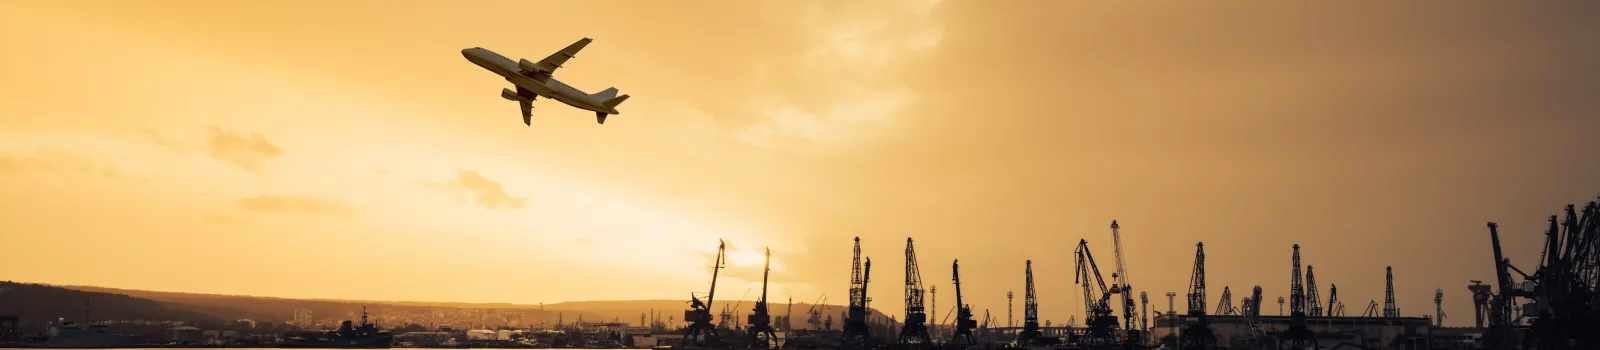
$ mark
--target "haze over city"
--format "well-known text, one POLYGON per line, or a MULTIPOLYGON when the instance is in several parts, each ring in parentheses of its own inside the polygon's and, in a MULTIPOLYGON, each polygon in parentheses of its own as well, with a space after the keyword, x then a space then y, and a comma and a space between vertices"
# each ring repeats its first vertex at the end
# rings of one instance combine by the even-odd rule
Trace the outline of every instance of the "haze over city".
MULTIPOLYGON (((1487 2, 1322 3, 1123 3, 917 0, 854 2, 569 1, 561 2, 280 1, 259 3, 187 1, 148 3, 105 1, 8 2, 0 23, 7 34, 0 72, 0 252, 10 260, 0 280, 184 292, 335 299, 536 303, 591 300, 686 299, 707 289, 718 238, 727 240, 730 261, 718 293, 731 300, 761 283, 762 247, 772 248, 772 300, 845 302, 852 236, 876 263, 871 292, 877 310, 898 315, 906 237, 915 238, 924 282, 949 289, 949 261, 960 258, 965 298, 977 308, 1004 314, 1007 291, 1022 292, 1024 260, 1033 259, 1042 320, 1082 319, 1082 293, 1072 282, 1072 248, 1083 238, 1105 259, 1111 258, 1110 221, 1118 220, 1133 288, 1151 293, 1151 308, 1166 311, 1165 293, 1186 291, 1196 241, 1205 243, 1211 293, 1262 285, 1268 298, 1288 295, 1291 245, 1298 244, 1321 285, 1335 284, 1350 310, 1384 298, 1384 267, 1393 266, 1398 307, 1408 316, 1432 315, 1434 289, 1444 289, 1448 325, 1472 322, 1468 281, 1494 279, 1486 221, 1496 221, 1512 262, 1538 260, 1546 219, 1567 204, 1594 200, 1600 164, 1584 151, 1599 148, 1600 30, 1595 4, 1539 7, 1487 2), (584 36, 595 40, 556 74, 562 81, 590 92, 614 86, 633 97, 602 126, 590 112, 539 102, 527 127, 513 104, 496 96, 506 83, 461 58, 461 48, 485 47, 510 57, 537 60, 584 36)), ((947 313, 954 297, 940 294, 936 314, 947 313)))

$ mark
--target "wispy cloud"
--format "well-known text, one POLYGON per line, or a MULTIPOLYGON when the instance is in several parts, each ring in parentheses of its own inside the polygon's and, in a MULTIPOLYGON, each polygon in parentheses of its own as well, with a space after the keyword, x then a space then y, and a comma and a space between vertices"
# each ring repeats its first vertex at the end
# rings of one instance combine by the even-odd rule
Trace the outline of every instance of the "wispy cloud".
POLYGON ((208 126, 212 136, 208 144, 209 155, 214 158, 230 162, 248 171, 255 172, 259 171, 259 163, 266 159, 279 157, 283 154, 279 147, 268 140, 262 134, 254 132, 246 133, 235 133, 224 130, 216 126, 208 126))
POLYGON ((181 154, 187 154, 192 151, 189 146, 177 141, 168 138, 151 128, 146 127, 140 129, 141 134, 143 134, 148 141, 159 146, 170 149, 181 154))
POLYGON ((331 216, 343 216, 353 213, 353 209, 345 203, 336 199, 315 196, 295 195, 265 195, 240 199, 236 203, 238 208, 250 212, 267 214, 286 213, 331 216))
POLYGON ((473 192, 477 204, 489 209, 506 209, 515 210, 524 208, 526 202, 525 198, 512 196, 506 192, 500 183, 489 179, 474 171, 462 169, 458 171, 458 177, 454 184, 473 192))
POLYGON ((89 158, 58 150, 42 150, 33 154, 27 155, 10 155, 0 154, 0 174, 19 175, 31 173, 59 175, 66 174, 73 174, 89 176, 98 176, 115 179, 123 177, 122 172, 113 166, 95 161, 89 158))
POLYGON ((795 77, 820 96, 808 104, 783 98, 787 94, 776 92, 758 104, 763 118, 739 131, 735 137, 754 146, 769 147, 800 144, 838 145, 857 138, 874 128, 892 124, 898 111, 914 99, 915 92, 897 82, 902 66, 938 45, 943 40, 943 27, 926 14, 943 1, 937 0, 907 0, 901 1, 868 2, 845 9, 830 3, 819 4, 803 15, 801 25, 812 41, 805 54, 791 64, 797 67, 791 71, 806 71, 811 67, 829 67, 828 74, 795 77))

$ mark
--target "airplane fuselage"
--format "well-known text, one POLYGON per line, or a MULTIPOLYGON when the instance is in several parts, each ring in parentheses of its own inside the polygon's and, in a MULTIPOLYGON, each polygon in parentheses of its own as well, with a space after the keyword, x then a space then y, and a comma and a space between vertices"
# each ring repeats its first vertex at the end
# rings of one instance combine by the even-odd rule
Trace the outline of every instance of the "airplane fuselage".
MULTIPOLYGON (((555 100, 576 108, 609 114, 620 114, 614 107, 605 106, 604 102, 595 98, 591 95, 561 82, 553 78, 547 78, 543 83, 522 73, 518 63, 487 49, 475 47, 462 50, 462 54, 471 62, 502 77, 523 90, 530 91, 539 96, 555 100)), ((535 96, 523 96, 531 99, 535 96)))

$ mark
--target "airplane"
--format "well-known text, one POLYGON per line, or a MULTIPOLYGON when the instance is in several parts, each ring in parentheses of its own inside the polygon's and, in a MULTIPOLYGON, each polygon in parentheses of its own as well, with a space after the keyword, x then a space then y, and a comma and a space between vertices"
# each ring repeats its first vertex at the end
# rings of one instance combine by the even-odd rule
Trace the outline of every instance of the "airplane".
POLYGON ((618 91, 614 86, 593 94, 588 94, 552 78, 553 72, 593 40, 589 38, 584 38, 537 62, 532 62, 524 58, 516 62, 492 51, 479 47, 463 49, 462 53, 466 59, 477 65, 501 76, 514 85, 516 89, 502 89, 501 96, 505 99, 518 102, 521 108, 524 124, 531 126, 532 101, 541 96, 558 101, 577 108, 595 112, 598 124, 603 124, 608 115, 619 114, 615 106, 628 99, 629 95, 617 95, 618 91))

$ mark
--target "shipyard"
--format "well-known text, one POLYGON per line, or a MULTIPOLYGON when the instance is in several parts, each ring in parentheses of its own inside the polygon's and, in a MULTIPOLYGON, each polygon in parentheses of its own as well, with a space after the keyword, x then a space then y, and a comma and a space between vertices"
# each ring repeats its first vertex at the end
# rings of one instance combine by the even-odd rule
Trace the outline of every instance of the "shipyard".
POLYGON ((819 0, 399 1, 3 0, 0 21, 0 229, 0 349, 264 348, 269 349, 1383 350, 1600 350, 1600 193, 1600 1, 1539 4, 1437 0, 1362 2, 819 0))
POLYGON ((1129 284, 1119 224, 1112 220, 1107 233, 1114 251, 1097 259, 1084 237, 1072 251, 1072 282, 1082 293, 1071 293, 1086 311, 1060 323, 1039 320, 1033 260, 1023 260, 1021 295, 1006 294, 1005 316, 993 315, 986 306, 981 316, 963 297, 960 259, 950 258, 950 264, 921 264, 912 237, 905 240, 904 259, 882 259, 875 284, 872 259, 861 254, 862 239, 854 238, 846 304, 838 319, 829 311, 825 295, 804 309, 802 325, 794 323, 794 303, 769 301, 771 250, 764 252, 761 286, 754 303, 718 301, 717 280, 726 263, 726 242, 718 244, 707 291, 692 294, 685 311, 642 309, 637 322, 566 320, 559 312, 555 324, 517 326, 521 320, 481 329, 437 325, 432 329, 379 329, 363 305, 358 324, 346 319, 335 329, 316 330, 310 311, 297 309, 285 328, 263 332, 249 319, 223 327, 223 332, 168 322, 143 328, 151 334, 119 333, 110 321, 93 318, 93 303, 85 304, 84 321, 49 322, 46 333, 20 332, 18 317, 0 315, 0 345, 15 347, 74 348, 171 347, 456 348, 896 349, 1166 349, 1197 350, 1362 349, 1387 350, 1518 349, 1586 349, 1598 345, 1599 335, 1579 325, 1593 325, 1600 317, 1595 291, 1600 259, 1600 201, 1570 206, 1550 218, 1544 234, 1544 257, 1523 269, 1501 254, 1499 225, 1488 222, 1484 242, 1492 247, 1495 270, 1482 272, 1491 283, 1464 280, 1458 290, 1471 299, 1475 313, 1471 327, 1446 327, 1443 289, 1435 290, 1432 314, 1402 314, 1396 303, 1394 268, 1385 268, 1385 298, 1347 307, 1334 282, 1320 288, 1311 257, 1303 261, 1301 245, 1289 247, 1287 295, 1265 295, 1263 285, 1249 286, 1235 296, 1233 286, 1207 286, 1205 242, 1195 242, 1190 287, 1185 291, 1146 291, 1129 284), (924 279, 949 273, 955 302, 945 319, 932 319, 924 279), (902 316, 874 314, 868 292, 888 277, 890 288, 903 290, 902 316), (1022 299, 1020 323, 1011 322, 1017 295, 1022 299), (903 261, 904 276, 882 272, 887 260, 899 271, 903 261))

